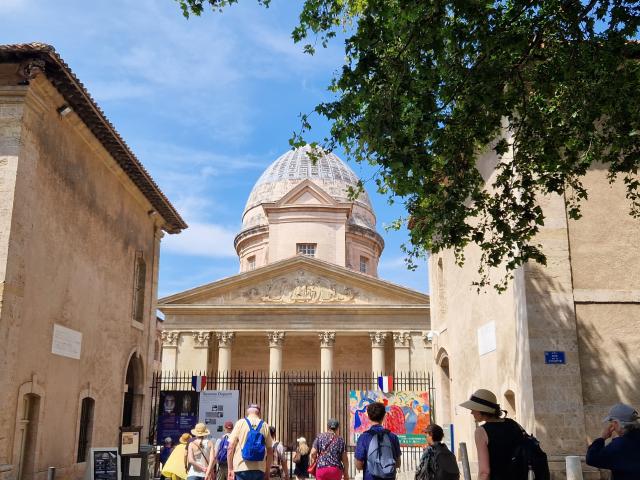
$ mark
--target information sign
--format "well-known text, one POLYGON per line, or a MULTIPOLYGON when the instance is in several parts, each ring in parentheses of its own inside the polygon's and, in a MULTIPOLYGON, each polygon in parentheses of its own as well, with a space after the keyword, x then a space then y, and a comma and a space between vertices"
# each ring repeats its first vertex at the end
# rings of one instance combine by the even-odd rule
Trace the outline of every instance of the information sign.
POLYGON ((224 423, 231 420, 234 424, 238 419, 238 414, 239 390, 212 390, 206 391, 200 393, 199 422, 205 423, 211 434, 211 438, 215 439, 220 438, 224 435, 224 423))
POLYGON ((565 355, 565 351, 545 351, 544 354, 545 364, 565 364, 566 362, 565 355))
POLYGON ((82 333, 81 332, 68 328, 58 324, 54 324, 53 328, 52 347, 52 353, 57 355, 79 360, 81 355, 82 333))
POLYGON ((118 454, 118 449, 114 447, 115 448, 91 448, 90 463, 91 480, 120 480, 120 458, 118 454))

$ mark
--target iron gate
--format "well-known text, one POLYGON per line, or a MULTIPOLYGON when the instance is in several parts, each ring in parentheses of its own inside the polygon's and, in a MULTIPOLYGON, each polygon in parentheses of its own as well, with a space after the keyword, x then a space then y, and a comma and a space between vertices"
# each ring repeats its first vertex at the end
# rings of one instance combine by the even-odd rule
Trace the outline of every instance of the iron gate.
MULTIPOLYGON (((341 424, 340 433, 347 441, 349 434, 350 411, 349 406, 349 392, 353 390, 377 390, 377 379, 369 372, 364 373, 351 371, 326 373, 312 372, 284 372, 271 374, 263 371, 239 371, 207 374, 206 390, 239 390, 238 419, 244 415, 244 409, 251 403, 260 403, 264 419, 276 428, 278 439, 287 450, 289 461, 296 446, 296 439, 303 435, 311 445, 316 434, 325 431, 327 418, 337 418, 341 424)), ((149 444, 157 444, 156 431, 161 391, 192 391, 192 375, 206 375, 202 372, 154 373, 151 388, 152 397, 149 444)), ((434 390, 431 377, 427 372, 401 373, 393 375, 394 390, 429 392, 431 422, 436 421, 433 406, 434 390)), ((416 469, 422 451, 422 447, 403 447, 403 471, 411 471, 416 469)), ((348 451, 353 457, 354 445, 348 439, 348 451)), ((355 475, 355 466, 350 461, 351 478, 355 475)))

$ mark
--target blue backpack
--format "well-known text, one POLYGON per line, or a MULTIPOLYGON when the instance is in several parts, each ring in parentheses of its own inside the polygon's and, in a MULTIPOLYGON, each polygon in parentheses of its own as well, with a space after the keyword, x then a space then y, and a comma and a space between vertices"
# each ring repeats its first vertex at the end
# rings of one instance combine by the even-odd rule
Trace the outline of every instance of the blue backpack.
POLYGON ((374 477, 382 479, 394 479, 396 475, 396 461, 388 429, 380 431, 369 430, 368 432, 372 437, 368 447, 366 465, 367 472, 374 477))
POLYGON ((216 456, 216 460, 218 464, 225 465, 227 464, 227 453, 229 441, 228 442, 229 435, 224 435, 222 439, 216 456))
POLYGON ((264 422, 261 420, 255 428, 251 424, 247 417, 245 419, 249 427, 249 431, 244 445, 241 450, 243 461, 264 461, 266 451, 265 444, 265 439, 261 431, 262 426, 264 422))

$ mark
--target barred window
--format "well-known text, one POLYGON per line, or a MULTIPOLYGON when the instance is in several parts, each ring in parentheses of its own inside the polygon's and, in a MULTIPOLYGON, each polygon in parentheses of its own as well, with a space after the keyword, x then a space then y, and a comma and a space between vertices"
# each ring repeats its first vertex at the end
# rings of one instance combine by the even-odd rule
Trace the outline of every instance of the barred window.
POLYGON ((369 269, 369 260, 368 258, 364 256, 360 256, 360 272, 364 273, 368 273, 369 269))
POLYGON ((255 269, 256 267, 256 257, 254 256, 252 256, 247 259, 248 270, 250 271, 255 269))
POLYGON ((138 252, 136 256, 135 271, 134 299, 133 300, 133 319, 138 322, 143 323, 144 317, 145 292, 146 288, 146 263, 142 255, 142 252, 138 252))
POLYGON ((95 402, 91 397, 86 397, 82 399, 80 419, 77 452, 77 462, 79 463, 87 461, 87 455, 90 449, 92 432, 94 407, 95 402))
POLYGON ((309 257, 315 257, 316 249, 316 245, 318 244, 312 243, 298 243, 297 246, 297 254, 309 257))

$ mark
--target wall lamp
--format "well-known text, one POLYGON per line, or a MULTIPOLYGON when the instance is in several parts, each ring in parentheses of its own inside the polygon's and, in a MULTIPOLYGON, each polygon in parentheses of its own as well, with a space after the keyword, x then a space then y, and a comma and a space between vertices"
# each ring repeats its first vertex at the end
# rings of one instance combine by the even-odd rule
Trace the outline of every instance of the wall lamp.
POLYGON ((57 113, 62 117, 65 117, 72 112, 72 108, 68 105, 66 104, 64 104, 57 109, 57 113))

